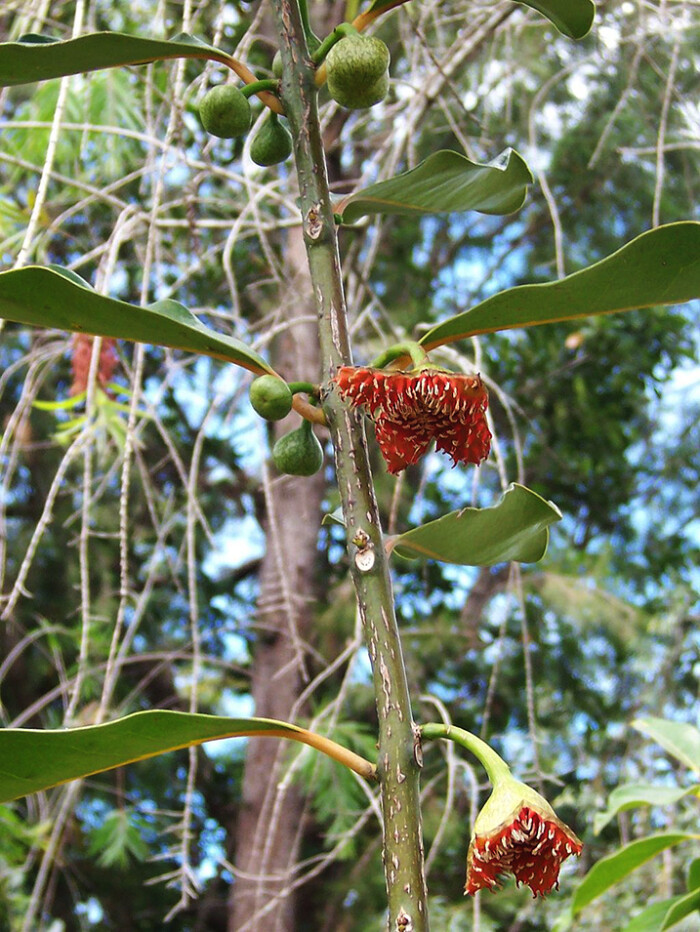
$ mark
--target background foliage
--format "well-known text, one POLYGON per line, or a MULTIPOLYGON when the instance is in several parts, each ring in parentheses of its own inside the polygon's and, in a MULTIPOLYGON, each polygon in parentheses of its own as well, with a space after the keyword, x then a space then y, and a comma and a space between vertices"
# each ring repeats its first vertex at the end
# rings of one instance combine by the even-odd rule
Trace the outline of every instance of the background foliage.
MULTIPOLYGON (((539 566, 480 570, 396 560, 396 588, 413 694, 426 697, 416 713, 422 720, 443 716, 490 737, 521 777, 542 783, 561 815, 587 843, 582 861, 564 873, 561 893, 543 904, 512 888, 470 905, 461 899, 467 841, 480 775, 447 748, 428 749, 423 783, 430 891, 438 929, 545 929, 562 914, 579 871, 650 828, 693 829, 698 799, 684 798, 670 808, 622 812, 594 837, 592 822, 613 786, 631 780, 690 783, 687 770, 628 725, 633 716, 649 713, 692 722, 698 703, 698 480, 697 305, 484 336, 435 354, 455 370, 480 370, 490 387, 496 453, 476 478, 431 457, 394 480, 377 464, 377 491, 389 530, 395 533, 466 504, 490 505, 513 479, 555 501, 565 516, 539 566)), ((5 325, 0 348, 2 630, 0 669, 3 724, 50 728, 155 707, 248 715, 255 647, 268 636, 257 600, 265 526, 272 540, 265 426, 252 416, 245 397, 249 376, 235 367, 169 350, 119 345, 118 401, 138 400, 130 416, 115 406, 66 440, 60 430, 80 409, 45 410, 34 402, 69 400, 71 337, 5 325)), ((453 148, 482 163, 510 145, 526 156, 538 180, 523 210, 505 218, 471 214, 377 219, 341 234, 357 361, 514 283, 551 280, 591 263, 656 223, 697 217, 700 116, 697 105, 698 11, 695 3, 601 3, 594 32, 575 45, 518 4, 454 2, 413 4, 382 20, 377 32, 392 47, 392 92, 386 103, 368 112, 323 111, 328 155, 339 194, 412 166, 437 148, 453 148)), ((67 265, 109 296, 136 303, 175 297, 219 329, 268 354, 289 329, 279 298, 294 287, 286 250, 297 213, 288 167, 267 171, 253 167, 241 142, 207 138, 194 112, 207 83, 224 78, 219 66, 188 61, 127 68, 0 91, 0 260, 4 269, 34 261, 67 265)), ((190 753, 180 752, 0 807, 0 924, 13 928, 159 928, 170 911, 173 929, 225 928, 245 746, 240 741, 190 753)), ((302 859, 296 873, 298 910, 315 930, 378 928, 385 898, 374 805, 351 775, 303 750, 290 756, 286 774, 301 793, 302 859)), ((372 756, 373 699, 338 532, 331 526, 319 530, 313 641, 304 647, 308 677, 297 718, 333 727, 334 737, 372 756)), ((60 36, 103 29, 165 37, 184 29, 234 53, 264 76, 275 52, 265 4, 9 3, 0 17, 1 39, 41 30, 60 36)), ((683 847, 665 854, 579 915, 577 929, 613 928, 653 898, 683 891, 691 854, 683 847)), ((329 485, 327 510, 338 504, 329 485)))

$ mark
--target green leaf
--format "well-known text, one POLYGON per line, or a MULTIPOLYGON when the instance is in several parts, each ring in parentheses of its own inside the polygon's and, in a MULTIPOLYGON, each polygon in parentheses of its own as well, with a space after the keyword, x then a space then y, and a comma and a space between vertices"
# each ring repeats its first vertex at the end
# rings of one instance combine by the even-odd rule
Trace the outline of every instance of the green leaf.
POLYGON ((691 862, 688 872, 687 890, 690 892, 700 887, 700 858, 696 858, 691 862))
POLYGON ((99 864, 104 867, 127 868, 130 860, 145 861, 151 852, 143 837, 142 832, 148 825, 131 807, 114 809, 108 813, 102 824, 91 833, 88 853, 96 857, 99 864))
POLYGON ((177 348, 233 362, 257 374, 273 371, 265 360, 236 339, 219 333, 205 326, 187 308, 173 300, 161 300, 147 307, 140 307, 96 293, 86 282, 77 283, 75 273, 35 266, 0 273, 0 316, 12 321, 33 326, 85 333, 177 348))
POLYGON ((593 826, 594 833, 597 834, 620 812, 643 806, 660 806, 671 805, 690 793, 700 794, 700 784, 686 788, 668 787, 649 784, 627 784, 618 787, 610 793, 606 810, 595 815, 593 826))
POLYGON ((672 927, 686 917, 700 909, 700 889, 685 894, 677 896, 652 904, 632 919, 621 932, 661 932, 672 927))
POLYGON ((679 832, 654 835, 628 844, 612 855, 602 859, 593 866, 576 890, 572 903, 572 914, 575 915, 596 898, 656 855, 670 847, 698 837, 697 835, 679 832))
POLYGON ((657 305, 677 304, 700 297, 700 223, 688 221, 661 226, 641 235, 610 256, 585 269, 552 283, 523 285, 500 292, 468 310, 435 326, 422 337, 420 342, 427 350, 478 334, 531 326, 657 305))
POLYGON ((0 43, 0 86, 12 86, 118 66, 141 64, 163 59, 182 58, 210 59, 227 62, 230 58, 226 53, 191 36, 183 33, 169 40, 160 40, 112 32, 100 32, 74 38, 54 41, 49 37, 29 35, 16 42, 0 43))
POLYGON ((550 20, 562 34, 577 39, 584 37, 590 31, 595 13, 595 4, 590 0, 519 0, 517 1, 536 10, 550 20))
POLYGON ((631 724, 637 730, 646 734, 659 744, 686 766, 695 772, 700 773, 700 730, 689 724, 653 717, 634 720, 631 724))
MULTIPOLYGON (((595 12, 595 6, 592 0, 519 0, 517 1, 536 10, 552 22, 561 33, 572 38, 581 38, 589 32, 592 24, 595 12)), ((374 0, 367 12, 374 12, 398 5, 395 0, 374 0)))
POLYGON ((561 519, 561 514, 555 506, 524 486, 513 483, 495 506, 481 509, 468 507, 413 529, 390 540, 391 548, 402 557, 413 558, 420 557, 464 565, 487 566, 506 561, 536 562, 544 556, 548 541, 548 526, 561 519))
POLYGON ((365 775, 370 776, 372 765, 322 736, 285 722, 260 718, 233 718, 160 710, 153 710, 135 713, 106 724, 59 730, 0 729, 0 803, 75 779, 98 773, 174 750, 222 738, 249 736, 283 737, 313 746, 365 775))
POLYGON ((473 210, 488 214, 508 214, 520 208, 525 200, 527 187, 534 180, 522 157, 512 149, 507 149, 488 164, 474 163, 459 153, 447 149, 435 152, 413 169, 359 191, 342 200, 337 209, 342 215, 342 223, 351 223, 363 216, 373 214, 394 215, 427 214, 473 210))
POLYGON ((338 525, 346 528, 346 524, 341 507, 339 507, 332 512, 325 514, 321 522, 322 526, 338 525))

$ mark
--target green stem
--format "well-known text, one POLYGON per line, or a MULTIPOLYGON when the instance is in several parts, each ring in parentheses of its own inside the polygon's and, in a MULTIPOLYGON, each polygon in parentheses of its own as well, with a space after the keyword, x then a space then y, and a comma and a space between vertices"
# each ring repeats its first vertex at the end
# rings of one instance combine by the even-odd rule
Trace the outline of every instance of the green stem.
POLYGON ((375 368, 384 368, 392 361, 403 356, 410 356, 415 368, 419 368, 428 362, 428 356, 425 350, 420 344, 411 341, 407 341, 392 346, 386 349, 380 354, 370 363, 370 367, 375 368))
POLYGON ((323 40, 318 48, 311 56, 312 61, 317 65, 323 62, 330 49, 341 39, 350 35, 358 35, 357 29, 351 23, 341 23, 323 40))
POLYGON ((310 23, 308 8, 308 0, 298 0, 298 5, 300 17, 307 45, 310 47, 315 47, 319 41, 312 29, 310 23))
POLYGON ((441 738, 454 741, 472 753, 481 763, 484 767, 491 783, 494 787, 505 777, 513 778, 510 769, 504 760, 487 744, 477 736, 465 730, 452 725, 431 723, 420 726, 420 732, 423 739, 436 738, 441 738))
MULTIPOLYGON (((341 400, 334 382, 330 382, 323 403, 333 442, 338 483, 346 524, 347 544, 357 602, 372 668, 379 729, 378 774, 380 780, 384 828, 384 860, 388 898, 389 928, 394 932, 403 929, 424 932, 428 929, 419 793, 419 764, 406 675, 395 612, 389 572, 361 417, 341 400), (355 559, 371 550, 375 561, 355 559)), ((306 42, 298 0, 278 0, 272 5, 283 64, 282 97, 293 138, 304 236, 319 321, 319 334, 325 379, 331 380, 340 365, 351 363, 347 315, 339 255, 316 100, 315 77, 306 42)))
POLYGON ((263 79, 265 80, 254 81, 241 87, 241 92, 245 97, 249 97, 264 91, 275 92, 279 89, 279 81, 276 79, 263 79))
POLYGON ((319 386, 309 382, 299 381, 294 382, 289 382, 288 386, 293 395, 302 392, 307 394, 313 398, 317 398, 319 395, 319 386))

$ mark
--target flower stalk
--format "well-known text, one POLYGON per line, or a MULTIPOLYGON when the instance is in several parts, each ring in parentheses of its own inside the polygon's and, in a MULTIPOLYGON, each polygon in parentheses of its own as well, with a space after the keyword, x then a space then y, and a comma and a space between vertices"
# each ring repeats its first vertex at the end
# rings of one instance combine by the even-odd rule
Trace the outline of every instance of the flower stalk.
POLYGON ((560 820, 548 802, 535 790, 514 778, 508 766, 492 748, 476 736, 462 729, 442 724, 427 724, 420 728, 422 738, 445 738, 455 741, 475 755, 485 768, 494 789, 475 820, 467 856, 466 895, 474 895, 482 889, 498 891, 502 874, 513 874, 517 885, 524 884, 530 887, 534 897, 545 896, 558 885, 560 866, 571 855, 580 855, 583 845, 572 830, 560 820))

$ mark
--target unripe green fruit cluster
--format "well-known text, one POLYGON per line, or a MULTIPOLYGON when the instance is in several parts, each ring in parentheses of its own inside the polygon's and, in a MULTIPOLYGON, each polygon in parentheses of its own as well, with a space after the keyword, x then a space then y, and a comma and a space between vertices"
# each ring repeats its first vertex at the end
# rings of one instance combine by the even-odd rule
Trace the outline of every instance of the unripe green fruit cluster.
POLYGON ((383 100, 388 91, 390 55, 388 48, 384 42, 374 37, 365 37, 358 34, 344 37, 333 46, 326 57, 327 85, 331 97, 342 106, 348 109, 366 109, 383 100))
POLYGON ((323 463, 323 451, 321 445, 313 432, 310 422, 305 420, 299 428, 278 439, 272 450, 272 458, 275 466, 280 473, 298 476, 310 476, 318 472, 323 463))
POLYGON ((283 379, 273 375, 263 375, 252 382, 250 387, 249 394, 251 405, 258 415, 267 420, 275 421, 286 417, 292 409, 293 397, 291 389, 283 379))
POLYGON ((251 108, 248 100, 239 89, 231 85, 220 85, 211 89, 206 93, 199 106, 200 119, 204 128, 207 132, 220 138, 233 138, 246 134, 250 128, 251 122, 251 108))
MULTIPOLYGON (((202 99, 199 109, 200 118, 205 131, 220 138, 234 138, 247 134, 251 126, 252 116, 249 100, 239 89, 231 85, 219 85, 209 90, 202 99)), ((292 137, 286 127, 280 122, 276 113, 272 113, 253 139, 250 151, 252 160, 258 165, 269 166, 285 161, 292 153, 292 137)))
POLYGON ((271 114, 270 118, 262 126, 251 143, 250 152, 251 159, 260 166, 270 166, 285 161, 292 153, 292 137, 286 127, 280 123, 275 114, 271 114))

